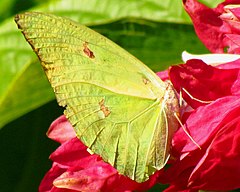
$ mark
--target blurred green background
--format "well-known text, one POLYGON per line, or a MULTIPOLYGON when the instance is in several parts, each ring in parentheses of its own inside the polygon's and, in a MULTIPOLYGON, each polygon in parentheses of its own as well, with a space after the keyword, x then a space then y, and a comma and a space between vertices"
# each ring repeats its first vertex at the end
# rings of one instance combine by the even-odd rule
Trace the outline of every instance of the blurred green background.
MULTIPOLYGON (((48 12, 67 17, 86 25, 106 36, 127 50, 141 60, 156 72, 165 69, 170 65, 181 63, 181 55, 182 51, 186 50, 192 53, 207 53, 208 51, 198 39, 191 24, 190 20, 183 9, 181 0, 168 0, 164 1, 154 0, 124 0, 120 1, 110 0, 55 0, 51 1, 31 0, 0 0, 0 7, 0 117, 0 150, 1 154, 0 161, 1 165, 0 174, 0 192, 20 192, 37 191, 40 181, 51 166, 51 162, 48 158, 51 152, 55 150, 58 144, 47 138, 45 134, 51 122, 63 113, 63 109, 58 106, 55 100, 54 95, 37 59, 30 47, 24 39, 13 20, 16 13, 22 12, 27 10, 48 12)), ((216 5, 219 1, 205 0, 204 2, 212 7, 216 5)), ((157 185, 150 191, 162 191, 161 186, 157 185)))

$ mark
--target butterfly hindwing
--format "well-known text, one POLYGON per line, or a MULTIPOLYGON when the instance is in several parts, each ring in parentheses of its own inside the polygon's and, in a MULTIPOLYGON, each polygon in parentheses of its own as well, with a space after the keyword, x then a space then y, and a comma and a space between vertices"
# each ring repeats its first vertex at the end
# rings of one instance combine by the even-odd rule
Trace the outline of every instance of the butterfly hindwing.
POLYGON ((105 161, 109 163, 117 169, 119 173, 125 175, 138 182, 143 182, 157 170, 161 169, 165 165, 169 155, 169 132, 168 121, 172 118, 168 108, 167 101, 165 97, 168 92, 168 86, 163 82, 147 67, 134 57, 111 41, 99 34, 86 27, 67 19, 49 14, 29 12, 24 14, 17 15, 15 19, 24 36, 38 56, 41 62, 47 76, 54 90, 59 105, 66 107, 65 114, 74 128, 79 139, 95 153, 99 154, 105 161))

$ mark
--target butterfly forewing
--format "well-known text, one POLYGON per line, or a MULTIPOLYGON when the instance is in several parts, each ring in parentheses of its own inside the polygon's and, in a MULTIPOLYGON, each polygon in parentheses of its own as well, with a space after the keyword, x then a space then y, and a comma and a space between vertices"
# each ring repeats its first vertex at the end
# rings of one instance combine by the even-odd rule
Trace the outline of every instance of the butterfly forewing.
POLYGON ((49 80, 54 90, 59 105, 66 107, 65 114, 76 131, 78 138, 94 152, 98 154, 106 161, 116 168, 118 172, 129 177, 138 182, 143 182, 157 170, 161 169, 165 165, 169 155, 169 149, 171 136, 168 129, 174 130, 178 127, 169 110, 168 103, 165 97, 166 94, 175 94, 168 91, 168 86, 164 83, 147 67, 134 57, 108 39, 86 27, 76 23, 68 19, 48 14, 34 12, 17 15, 15 19, 24 36, 38 56, 49 80), (172 126, 169 128, 169 120, 173 121, 172 126))

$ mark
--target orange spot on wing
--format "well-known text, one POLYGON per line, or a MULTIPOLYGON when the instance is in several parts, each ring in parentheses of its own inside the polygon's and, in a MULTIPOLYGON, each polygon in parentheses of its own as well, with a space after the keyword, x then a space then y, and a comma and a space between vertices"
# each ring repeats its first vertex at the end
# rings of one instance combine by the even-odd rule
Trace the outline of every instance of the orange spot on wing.
POLYGON ((149 82, 150 84, 150 81, 148 79, 144 78, 143 77, 143 82, 146 86, 149 82))
POLYGON ((107 109, 109 108, 104 105, 104 99, 102 99, 99 103, 100 109, 104 114, 105 118, 106 117, 111 113, 109 109, 107 109))
POLYGON ((86 42, 84 42, 83 47, 83 51, 88 57, 92 59, 96 57, 95 56, 93 52, 88 48, 88 43, 86 42))

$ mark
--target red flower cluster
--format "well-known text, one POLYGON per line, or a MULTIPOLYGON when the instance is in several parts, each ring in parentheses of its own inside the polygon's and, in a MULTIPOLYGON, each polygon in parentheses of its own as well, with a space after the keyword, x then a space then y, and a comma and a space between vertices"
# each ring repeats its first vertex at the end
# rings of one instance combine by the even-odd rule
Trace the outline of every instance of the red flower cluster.
POLYGON ((172 153, 175 160, 162 176, 159 181, 163 183, 170 183, 170 187, 164 191, 180 191, 217 190, 230 190, 240 188, 240 97, 240 68, 231 69, 231 63, 226 63, 218 68, 209 66, 200 60, 190 60, 185 64, 171 67, 169 75, 174 87, 179 90, 183 88, 188 91, 188 95, 182 90, 184 100, 194 109, 190 112, 184 113, 183 119, 184 125, 191 136, 201 148, 194 144, 181 128, 175 133, 172 143, 172 153), (205 101, 211 101, 207 105, 205 101), (192 99, 189 95, 195 96, 192 99))
MULTIPOLYGON (((187 131, 197 144, 201 146, 201 149, 189 138, 182 128, 176 132, 172 141, 172 156, 167 169, 158 172, 151 176, 149 180, 143 183, 137 183, 124 176, 118 174, 117 170, 103 161, 100 156, 88 153, 87 148, 77 139, 72 127, 65 117, 62 116, 52 123, 48 132, 48 137, 62 144, 56 151, 51 154, 50 159, 54 162, 52 167, 45 176, 39 188, 39 192, 107 191, 124 192, 131 191, 143 191, 148 189, 158 182, 170 185, 165 191, 168 192, 182 191, 189 192, 201 190, 215 191, 218 190, 231 190, 240 188, 240 60, 219 65, 216 67, 209 66, 200 60, 192 59, 181 65, 170 67, 168 74, 165 72, 157 73, 161 78, 165 80, 169 78, 177 91, 182 93, 182 96, 187 105, 191 110, 183 110, 182 115, 182 122, 187 131)), ((211 9, 200 3, 195 0, 183 0, 184 6, 191 17, 193 21, 195 29, 199 37, 212 52, 217 52, 222 53, 227 46, 229 53, 240 53, 240 30, 239 26, 240 12, 240 6, 233 6, 228 4, 240 4, 240 0, 227 0, 223 3, 218 5, 216 9, 211 9)))
MULTIPOLYGON (((184 113, 182 120, 187 130, 196 143, 201 146, 200 150, 196 144, 195 145, 181 128, 175 133, 172 143, 172 154, 175 159, 167 170, 160 177, 159 182, 171 184, 165 191, 169 192, 172 191, 196 191, 200 190, 217 191, 219 190, 224 191, 240 188, 240 86, 240 65, 239 60, 214 67, 210 66, 199 60, 191 59, 185 64, 171 67, 169 70, 169 77, 174 86, 177 91, 182 93, 184 99, 188 105, 192 107, 192 111, 184 113)), ((218 5, 216 9, 211 9, 200 3, 195 0, 186 0, 182 3, 192 19, 196 32, 208 49, 216 53, 222 53, 227 46, 229 53, 238 53, 240 50, 239 22, 240 10, 237 5, 233 6, 227 4, 240 4, 240 0, 227 0, 223 3, 218 5)))

